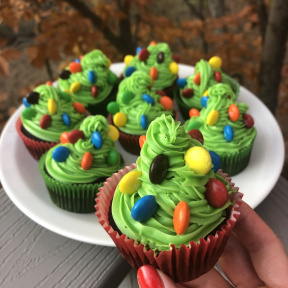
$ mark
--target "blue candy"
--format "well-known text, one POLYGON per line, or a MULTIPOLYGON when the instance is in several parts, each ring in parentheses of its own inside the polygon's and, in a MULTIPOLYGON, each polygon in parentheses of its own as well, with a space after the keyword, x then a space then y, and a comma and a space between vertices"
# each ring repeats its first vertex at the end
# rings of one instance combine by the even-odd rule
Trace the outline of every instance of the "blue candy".
POLYGON ((228 142, 232 141, 234 137, 234 133, 233 129, 230 125, 226 125, 224 128, 223 134, 224 132, 224 137, 228 142))
POLYGON ((24 106, 27 108, 31 107, 31 104, 28 103, 27 98, 23 98, 22 103, 23 101, 24 106))
POLYGON ((65 126, 69 127, 71 124, 71 120, 68 114, 67 113, 63 113, 62 116, 62 120, 65 125, 65 126))
POLYGON ((129 68, 128 66, 125 72, 126 77, 128 77, 132 75, 136 70, 135 67, 131 66, 129 68))
POLYGON ((69 156, 70 155, 70 151, 69 148, 68 148, 64 146, 59 146, 55 148, 52 153, 52 158, 57 162, 62 162, 66 161, 66 160, 69 156))
POLYGON ((149 95, 147 94, 143 94, 142 97, 143 100, 148 103, 154 105, 155 103, 154 99, 149 95))
POLYGON ((76 63, 80 63, 80 59, 78 58, 76 58, 75 61, 76 63))
POLYGON ((141 114, 140 123, 141 127, 146 130, 148 127, 148 122, 147 117, 143 114, 142 116, 141 114))
POLYGON ((207 103, 209 99, 209 97, 208 96, 205 96, 201 97, 201 105, 204 109, 205 108, 207 107, 207 103))
POLYGON ((177 85, 182 88, 184 88, 187 84, 187 82, 185 78, 178 78, 177 81, 177 85))
POLYGON ((155 196, 151 195, 146 195, 138 200, 134 205, 131 211, 131 215, 134 220, 136 221, 143 222, 149 219, 156 211, 158 207, 155 196))
POLYGON ((96 132, 93 132, 91 136, 91 140, 93 144, 96 149, 100 149, 101 148, 103 144, 103 140, 101 135, 98 131, 94 131, 96 132))
POLYGON ((221 165, 221 159, 219 155, 213 151, 209 151, 210 156, 212 161, 213 167, 213 171, 216 173, 219 169, 221 165))
POLYGON ((95 75, 94 71, 90 70, 88 73, 88 79, 92 85, 93 84, 96 82, 96 73, 95 75))
POLYGON ((139 53, 142 49, 142 47, 137 47, 136 52, 137 56, 139 53))

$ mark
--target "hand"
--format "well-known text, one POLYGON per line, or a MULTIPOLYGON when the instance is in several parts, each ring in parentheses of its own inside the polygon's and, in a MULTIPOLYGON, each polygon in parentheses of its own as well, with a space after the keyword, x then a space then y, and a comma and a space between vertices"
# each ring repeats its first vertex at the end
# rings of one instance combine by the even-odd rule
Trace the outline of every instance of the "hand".
POLYGON ((149 265, 142 266, 138 271, 137 275, 140 288, 177 288, 183 287, 194 288, 203 288, 207 287, 212 288, 248 287, 255 288, 277 288, 288 287, 288 257, 281 242, 274 233, 262 219, 244 201, 240 208, 240 216, 237 221, 232 233, 230 236, 224 251, 218 262, 221 268, 231 283, 230 283, 214 268, 207 273, 192 281, 181 284, 176 284, 165 274, 149 265))

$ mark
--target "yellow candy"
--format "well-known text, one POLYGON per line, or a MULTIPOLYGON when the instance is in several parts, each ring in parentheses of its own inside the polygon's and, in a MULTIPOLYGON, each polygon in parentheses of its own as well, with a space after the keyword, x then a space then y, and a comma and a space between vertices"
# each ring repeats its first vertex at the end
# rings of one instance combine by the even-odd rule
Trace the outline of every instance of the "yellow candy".
POLYGON ((205 175, 212 168, 212 164, 211 157, 209 153, 205 148, 196 146, 189 149, 188 149, 184 157, 185 163, 187 166, 197 174, 201 174, 205 175))
POLYGON ((169 66, 169 69, 172 74, 177 74, 179 70, 178 64, 175 62, 171 62, 169 66))
POLYGON ((123 177, 119 183, 119 187, 120 191, 124 194, 130 194, 130 195, 136 192, 140 187, 142 183, 138 178, 141 177, 142 173, 139 171, 135 171, 135 170, 130 172, 123 177))
POLYGON ((214 57, 210 58, 209 62, 210 66, 214 69, 218 69, 220 68, 222 64, 222 60, 221 58, 217 56, 212 56, 214 57))
POLYGON ((111 64, 111 61, 112 60, 108 59, 107 68, 109 68, 111 64))
POLYGON ((72 96, 70 90, 66 89, 63 91, 70 95, 70 98, 72 96))
POLYGON ((219 118, 219 112, 216 110, 212 110, 208 115, 206 119, 206 124, 211 126, 215 125, 215 122, 216 124, 219 118))
POLYGON ((107 133, 107 137, 111 138, 114 142, 118 140, 119 136, 119 132, 117 128, 115 126, 111 125, 109 125, 109 129, 107 133))
POLYGON ((113 121, 115 125, 119 127, 123 127, 127 122, 127 118, 125 114, 121 112, 117 112, 113 117, 113 121))
POLYGON ((50 113, 51 114, 55 114, 57 110, 57 106, 55 101, 53 100, 55 99, 49 99, 48 102, 48 110, 50 113))
POLYGON ((72 93, 77 93, 81 88, 81 83, 77 81, 76 83, 75 81, 72 85, 71 83, 70 90, 72 93))
POLYGON ((129 66, 130 62, 134 57, 131 55, 126 55, 124 59, 124 64, 125 62, 126 66, 129 66))
POLYGON ((208 90, 206 90, 203 94, 203 96, 208 96, 208 90))

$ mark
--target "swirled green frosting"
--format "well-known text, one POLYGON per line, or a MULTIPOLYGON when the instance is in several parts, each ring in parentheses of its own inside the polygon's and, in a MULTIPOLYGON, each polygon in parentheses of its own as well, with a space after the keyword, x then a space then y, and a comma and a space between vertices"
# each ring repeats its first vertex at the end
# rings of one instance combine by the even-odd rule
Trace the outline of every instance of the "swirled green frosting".
POLYGON ((159 43, 155 45, 150 45, 146 48, 149 52, 149 57, 144 61, 139 60, 139 54, 134 57, 130 62, 128 66, 125 66, 123 76, 126 77, 126 71, 128 67, 134 67, 138 71, 142 71, 149 75, 150 75, 150 70, 153 66, 157 69, 158 73, 158 78, 153 82, 152 91, 163 90, 168 87, 171 86, 178 76, 178 73, 172 73, 169 67, 172 62, 174 62, 173 57, 172 59, 173 54, 170 49, 167 43, 159 43), (160 63, 156 60, 160 52, 164 53, 164 61, 160 63))
POLYGON ((224 83, 230 85, 236 97, 238 97, 239 91, 239 84, 231 78, 224 73, 220 69, 215 69, 211 67, 208 61, 202 59, 196 63, 195 70, 193 74, 186 78, 187 84, 184 88, 180 88, 180 97, 184 104, 185 104, 189 107, 193 108, 202 109, 201 102, 201 98, 205 92, 210 87, 218 83, 214 77, 214 72, 217 70, 221 73, 222 82, 220 83, 224 83), (195 94, 190 98, 185 98, 182 94, 183 90, 188 88, 192 88, 195 94), (194 83, 194 77, 200 72, 200 84, 198 85, 194 83))
POLYGON ((150 90, 152 83, 150 76, 140 71, 135 72, 129 77, 125 79, 120 83, 117 95, 116 101, 119 105, 119 111, 125 114, 127 118, 127 123, 123 126, 118 128, 123 132, 128 134, 137 135, 141 135, 145 134, 147 130, 141 126, 141 116, 144 115, 147 117, 147 121, 148 125, 155 119, 159 116, 163 114, 168 115, 172 115, 172 110, 165 110, 159 102, 161 96, 154 92, 150 90), (123 102, 123 96, 126 92, 130 92, 134 95, 128 104, 123 102), (143 94, 147 94, 154 99, 155 104, 151 104, 146 102, 142 99, 143 94))
POLYGON ((163 115, 152 122, 147 132, 147 140, 142 148, 140 156, 137 160, 137 170, 142 172, 140 179, 142 183, 139 189, 133 195, 123 194, 119 189, 119 184, 116 189, 112 205, 112 213, 115 223, 121 232, 141 243, 150 247, 161 251, 170 249, 170 244, 174 244, 177 248, 182 244, 189 245, 190 240, 197 243, 200 238, 206 236, 212 231, 226 218, 225 210, 231 203, 229 199, 222 208, 214 208, 210 206, 205 198, 205 185, 210 178, 216 178, 223 182, 226 186, 229 194, 233 193, 228 183, 219 174, 215 174, 213 170, 209 170, 207 174, 197 174, 185 165, 184 156, 186 152, 190 147, 201 146, 200 142, 191 138, 189 134, 185 133, 184 126, 180 126, 180 122, 175 122, 171 116, 163 115), (136 201, 146 195, 154 195, 159 206, 153 216, 145 222, 139 222, 134 220, 131 216, 131 211, 136 201), (152 184, 149 178, 149 172, 150 166, 154 158, 159 154, 163 154, 169 156, 169 165, 168 172, 162 183, 158 184, 152 184), (183 200, 188 204, 190 212, 189 226, 183 234, 177 235, 174 229, 173 222, 174 211, 177 204, 183 200))
POLYGON ((22 124, 26 130, 34 136, 42 140, 53 142, 57 142, 60 140, 60 136, 62 132, 69 131, 74 129, 78 129, 81 123, 84 118, 84 114, 80 114, 74 109, 73 102, 68 98, 63 98, 60 94, 58 89, 53 86, 44 84, 39 86, 34 89, 34 91, 39 93, 39 100, 37 104, 32 104, 30 108, 25 108, 22 113, 21 118, 22 124), (51 115, 51 125, 45 129, 40 128, 40 119, 46 114, 51 115), (48 103, 49 99, 54 99, 56 106, 56 114, 51 114, 48 108, 48 103), (65 125, 62 118, 63 113, 65 113, 69 116, 71 124, 68 126, 65 125))
MULTIPOLYGON (((59 78, 58 86, 61 91, 70 91, 73 100, 81 103, 86 107, 90 105, 98 104, 108 97, 113 88, 118 82, 117 76, 109 69, 110 61, 104 54, 102 51, 96 49, 88 53, 82 58, 80 62, 82 69, 80 72, 72 73, 68 79, 63 79, 59 78), (89 71, 91 71, 96 75, 94 84, 90 81, 88 75, 89 71), (81 84, 80 89, 75 91, 71 88, 73 84, 77 82, 81 84), (91 90, 92 85, 97 87, 97 96, 93 98, 91 90)), ((65 69, 70 71, 69 66, 65 69)))
POLYGON ((45 166, 48 173, 51 177, 63 183, 91 183, 102 177, 108 177, 119 170, 122 166, 120 154, 118 152, 118 161, 113 164, 108 164, 107 160, 109 153, 112 149, 115 150, 115 144, 113 140, 106 136, 109 128, 106 118, 100 114, 95 116, 87 116, 79 128, 84 132, 85 139, 80 139, 74 144, 69 143, 63 144, 59 144, 48 151, 45 160, 45 166), (70 151, 70 156, 63 162, 58 162, 53 159, 52 155, 54 150, 61 146, 66 146, 70 151), (92 154, 93 158, 92 166, 88 170, 84 170, 81 165, 81 161, 83 156, 86 152, 90 152, 92 154), (103 142, 102 146, 99 150, 95 148, 91 140, 91 136, 94 131, 98 131, 101 134, 103 142))
POLYGON ((205 140, 204 145, 207 149, 215 151, 221 157, 222 153, 237 153, 246 147, 250 146, 253 142, 256 136, 256 129, 253 127, 247 129, 243 121, 243 114, 245 114, 249 108, 245 103, 236 103, 235 99, 236 99, 235 95, 229 85, 219 83, 210 87, 208 90, 209 99, 207 103, 207 108, 203 108, 200 112, 200 117, 193 117, 185 122, 186 131, 189 131, 194 125, 199 123, 199 128, 205 140), (237 121, 233 121, 229 118, 228 111, 230 104, 236 104, 240 113, 239 117, 237 121), (219 111, 219 120, 213 125, 206 124, 209 113, 214 110, 219 111), (227 141, 224 136, 223 132, 225 125, 230 125, 235 133, 232 141, 227 141))

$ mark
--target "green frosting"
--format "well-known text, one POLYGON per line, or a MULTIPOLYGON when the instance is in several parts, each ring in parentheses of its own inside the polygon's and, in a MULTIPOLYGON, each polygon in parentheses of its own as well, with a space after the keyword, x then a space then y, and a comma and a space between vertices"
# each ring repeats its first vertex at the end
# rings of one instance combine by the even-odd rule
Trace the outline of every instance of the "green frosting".
POLYGON ((214 77, 214 72, 219 71, 221 75, 222 82, 231 86, 233 90, 236 97, 238 97, 239 91, 239 84, 231 78, 229 77, 219 69, 214 69, 210 66, 209 62, 202 59, 196 64, 194 73, 186 79, 187 83, 185 87, 180 89, 180 97, 184 104, 185 104, 189 107, 198 109, 202 109, 201 102, 201 98, 207 89, 213 85, 218 83, 214 77), (193 89, 194 95, 190 98, 186 98, 182 96, 183 90, 188 88, 193 89), (200 84, 198 85, 194 83, 194 77, 200 72, 200 84))
POLYGON ((249 107, 244 103, 236 103, 236 97, 229 85, 219 83, 210 87, 208 90, 209 99, 207 103, 207 108, 203 108, 200 112, 200 117, 195 116, 185 122, 185 128, 187 132, 195 127, 201 131, 205 140, 204 145, 208 150, 212 150, 219 154, 220 158, 223 153, 237 153, 252 144, 256 136, 256 129, 253 127, 247 129, 243 121, 243 116, 247 111, 249 107), (237 121, 233 121, 229 118, 228 111, 230 104, 236 104, 240 113, 239 117, 237 121), (214 110, 219 111, 219 120, 213 125, 209 125, 206 120, 209 113, 214 110), (230 125, 234 132, 234 137, 232 141, 228 142, 225 138, 223 133, 225 125, 230 125))
POLYGON ((172 73, 170 69, 170 65, 173 61, 175 65, 177 65, 174 61, 172 57, 173 55, 167 43, 159 43, 155 45, 150 45, 146 48, 149 52, 149 57, 144 61, 139 60, 139 54, 137 55, 130 61, 129 66, 125 65, 123 76, 126 77, 126 71, 128 67, 134 67, 138 71, 142 71, 149 75, 150 75, 150 68, 155 67, 158 72, 158 78, 153 81, 152 91, 163 90, 168 87, 172 85, 174 81, 178 78, 178 71, 173 73, 172 73), (163 62, 159 63, 157 60, 159 56, 158 56, 161 51, 164 55, 163 62))
POLYGON ((44 84, 37 87, 34 91, 39 93, 39 98, 38 103, 30 105, 32 107, 26 108, 22 111, 21 120, 24 127, 29 133, 42 140, 52 142, 57 142, 60 140, 60 136, 62 132, 68 131, 79 128, 80 124, 84 118, 84 114, 81 114, 76 111, 70 98, 65 98, 60 94, 58 89, 51 85, 44 84), (40 128, 40 121, 42 117, 47 114, 51 116, 51 125, 45 129, 40 128), (56 109, 57 109, 55 114, 51 114, 48 108, 48 103, 49 99, 53 99, 56 104, 56 109), (63 113, 65 113, 69 116, 70 120, 70 125, 68 126, 65 125, 62 118, 63 113))
POLYGON ((115 149, 115 144, 113 140, 106 136, 109 129, 109 126, 105 117, 101 115, 97 115, 95 116, 89 116, 81 123, 80 130, 85 134, 85 139, 80 139, 74 144, 69 143, 63 144, 59 144, 48 151, 45 160, 45 166, 48 173, 51 177, 63 183, 90 183, 95 181, 99 178, 108 177, 119 170, 122 166, 122 162, 120 154, 115 149), (58 162, 53 159, 53 151, 60 146, 65 146, 70 150, 70 154, 65 162, 58 162), (93 158, 92 166, 88 170, 84 170, 81 166, 81 161, 83 156, 86 152, 90 152, 92 154, 93 158), (91 139, 92 132, 98 131, 101 135, 103 142, 102 147, 99 149, 95 148, 91 139), (114 163, 108 163, 108 158, 111 153, 118 155, 115 159, 114 163))
POLYGON ((118 127, 121 131, 128 134, 137 135, 142 135, 146 133, 147 129, 144 129, 141 125, 141 116, 144 115, 147 117, 147 121, 148 125, 155 119, 163 114, 168 115, 172 115, 173 113, 172 109, 170 110, 165 110, 163 106, 159 102, 161 96, 156 93, 157 92, 150 91, 152 81, 149 75, 140 71, 136 71, 131 76, 125 79, 120 83, 117 95, 116 101, 119 106, 119 111, 125 114, 127 118, 127 121, 125 125, 121 127, 118 127), (155 103, 151 104, 142 99, 143 94, 150 95, 148 96, 152 97, 155 103), (127 100, 127 93, 130 93, 130 99, 127 100))
MULTIPOLYGON (((85 106, 98 104, 108 97, 114 86, 118 83, 118 79, 116 75, 110 70, 109 71, 110 60, 106 57, 102 51, 96 49, 88 53, 82 58, 80 62, 82 69, 82 71, 74 73, 71 73, 68 79, 63 79, 59 78, 58 86, 61 91, 70 91, 73 100, 81 103, 85 106), (74 91, 71 87, 73 83, 77 83, 78 82, 82 85, 78 91, 74 91), (97 96, 93 98, 91 91, 92 86, 97 86, 97 96), (94 73, 95 77, 95 82, 89 80, 88 73, 94 73)), ((69 66, 65 70, 69 70, 69 66)))
POLYGON ((112 204, 112 213, 115 223, 121 232, 149 247, 161 251, 170 249, 170 244, 174 244, 177 248, 182 244, 189 245, 190 241, 198 242, 201 237, 205 237, 219 225, 223 222, 226 217, 226 209, 231 203, 230 199, 222 208, 214 208, 210 206, 205 198, 205 185, 210 178, 216 178, 223 182, 226 186, 229 194, 234 193, 226 180, 222 178, 219 174, 215 174, 211 168, 206 175, 197 174, 186 165, 184 159, 185 154, 188 149, 195 146, 201 146, 200 142, 191 138, 189 134, 185 133, 184 126, 180 126, 180 122, 175 122, 171 116, 163 115, 152 122, 147 132, 147 139, 142 148, 140 157, 137 160, 137 170, 142 172, 140 179, 142 183, 139 189, 133 195, 123 194, 119 189, 119 184, 116 189, 112 204), (153 216, 145 222, 139 222, 134 220, 131 216, 131 211, 136 201, 146 195, 154 195, 159 206, 153 216), (151 184, 149 177, 149 172, 150 166, 154 158, 159 154, 163 154, 169 157, 169 165, 168 172, 162 183, 158 184, 151 184), (173 220, 173 216, 176 205, 183 200, 188 204, 190 212, 189 226, 183 234, 177 235, 174 229, 173 220))

